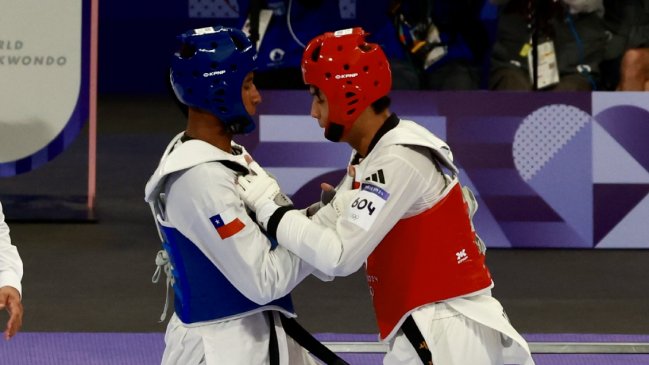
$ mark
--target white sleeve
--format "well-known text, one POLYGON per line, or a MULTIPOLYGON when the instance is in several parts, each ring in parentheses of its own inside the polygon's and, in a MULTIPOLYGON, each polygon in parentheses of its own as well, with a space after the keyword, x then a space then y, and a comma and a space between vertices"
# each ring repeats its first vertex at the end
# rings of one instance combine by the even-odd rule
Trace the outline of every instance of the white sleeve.
POLYGON ((246 212, 245 207, 235 188, 235 179, 222 164, 216 162, 199 165, 184 172, 178 177, 170 179, 171 183, 167 193, 166 211, 168 220, 200 249, 235 287, 249 299, 259 304, 264 304, 289 294, 293 288, 315 269, 284 248, 279 246, 271 250, 271 242, 246 212), (243 226, 235 234, 221 238, 210 218, 218 214, 241 220, 243 226))
MULTIPOLYGON (((287 212, 277 226, 277 236, 278 242, 324 273, 335 276, 346 276, 358 270, 375 248, 398 221, 409 214, 418 201, 426 200, 433 201, 433 196, 426 196, 430 191, 441 192, 445 184, 444 176, 433 167, 430 158, 403 146, 396 146, 388 152, 375 158, 363 169, 368 175, 382 169, 386 181, 382 184, 370 182, 371 186, 378 189, 383 198, 369 191, 360 189, 348 193, 352 195, 346 199, 344 211, 337 221, 335 227, 319 224, 314 220, 310 220, 297 212, 287 212)), ((344 198, 344 194, 336 198, 344 198)))
POLYGON ((9 286, 16 288, 22 295, 22 290, 21 281, 23 274, 23 264, 16 247, 11 244, 10 231, 8 226, 5 221, 1 203, 0 204, 0 287, 9 286))

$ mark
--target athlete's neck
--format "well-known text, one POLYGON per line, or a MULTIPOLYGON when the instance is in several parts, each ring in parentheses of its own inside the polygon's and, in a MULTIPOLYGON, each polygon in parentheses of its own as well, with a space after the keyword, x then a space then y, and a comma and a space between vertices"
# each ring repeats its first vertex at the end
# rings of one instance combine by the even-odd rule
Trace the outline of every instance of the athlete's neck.
POLYGON ((356 150, 361 157, 365 157, 369 151, 369 147, 378 131, 391 114, 390 110, 386 110, 378 114, 370 107, 367 107, 354 124, 348 135, 343 140, 356 150))
POLYGON ((206 111, 195 108, 190 108, 189 110, 187 126, 185 132, 187 136, 204 141, 228 153, 232 153, 231 143, 232 141, 232 133, 224 127, 224 124, 214 115, 206 111))

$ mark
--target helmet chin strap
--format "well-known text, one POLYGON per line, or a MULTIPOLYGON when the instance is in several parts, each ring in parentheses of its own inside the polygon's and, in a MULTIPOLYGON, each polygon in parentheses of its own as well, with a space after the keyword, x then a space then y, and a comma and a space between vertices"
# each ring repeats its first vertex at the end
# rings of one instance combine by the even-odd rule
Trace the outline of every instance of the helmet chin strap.
POLYGON ((234 116, 230 121, 228 125, 229 130, 234 134, 246 134, 250 125, 253 124, 254 125, 250 118, 243 115, 238 116, 234 116))
POLYGON ((339 142, 342 137, 344 130, 344 126, 341 125, 336 123, 330 122, 328 126, 325 130, 325 138, 330 141, 335 142, 339 142))

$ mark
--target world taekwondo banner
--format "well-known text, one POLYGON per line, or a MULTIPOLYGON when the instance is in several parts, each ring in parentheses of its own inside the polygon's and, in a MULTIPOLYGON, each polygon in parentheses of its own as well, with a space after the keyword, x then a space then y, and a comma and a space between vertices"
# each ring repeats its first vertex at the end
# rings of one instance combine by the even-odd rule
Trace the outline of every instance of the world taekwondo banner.
MULTIPOLYGON (((585 93, 422 92, 392 92, 392 109, 400 118, 414 120, 449 143, 460 172, 460 180, 473 190, 480 206, 473 220, 477 231, 489 247, 620 248, 649 248, 649 147, 649 93, 598 92, 585 93)), ((266 92, 260 108, 259 129, 244 143, 259 162, 278 178, 284 190, 291 195, 297 206, 302 207, 318 198, 320 182, 337 183, 343 175, 351 150, 347 144, 326 141, 316 121, 308 116, 311 100, 307 92, 266 92)), ((398 176, 385 176, 385 180, 402 178, 398 176)))
POLYGON ((61 153, 79 133, 88 117, 89 81, 88 73, 89 53, 90 0, 60 0, 54 1, 32 0, 1 0, 0 8, 0 177, 8 177, 30 171, 46 163, 61 153))

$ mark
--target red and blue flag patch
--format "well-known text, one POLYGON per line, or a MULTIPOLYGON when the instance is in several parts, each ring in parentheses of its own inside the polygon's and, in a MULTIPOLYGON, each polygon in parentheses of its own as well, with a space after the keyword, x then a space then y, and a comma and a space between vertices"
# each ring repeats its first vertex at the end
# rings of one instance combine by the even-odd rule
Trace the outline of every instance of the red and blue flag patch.
POLYGON ((210 217, 210 221, 214 226, 221 239, 225 239, 232 236, 240 231, 246 226, 234 213, 232 208, 222 213, 210 217))

